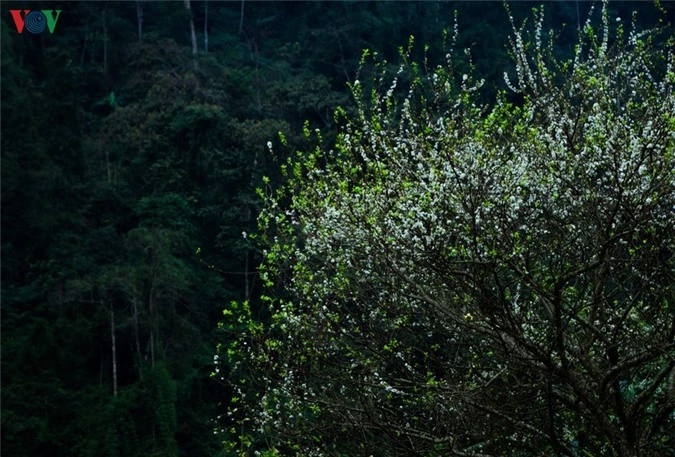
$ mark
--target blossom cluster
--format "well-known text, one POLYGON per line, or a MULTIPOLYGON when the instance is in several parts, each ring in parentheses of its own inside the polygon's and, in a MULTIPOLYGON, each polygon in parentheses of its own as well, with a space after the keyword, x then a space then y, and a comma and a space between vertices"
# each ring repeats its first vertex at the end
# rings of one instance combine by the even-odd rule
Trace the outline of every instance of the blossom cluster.
MULTIPOLYGON (((605 6, 599 40, 587 23, 572 60, 560 63, 542 37, 543 11, 535 22, 533 51, 521 30, 513 27, 514 82, 504 75, 509 89, 526 95, 524 106, 512 106, 503 92, 492 106, 478 106, 475 95, 484 81, 452 74, 452 59, 427 75, 405 62, 385 85, 383 73, 375 75, 371 92, 358 79, 352 86, 358 114, 347 122, 332 151, 315 150, 297 156, 287 163, 288 185, 267 197, 267 208, 260 217, 262 233, 275 233, 267 248, 262 278, 272 287, 283 281, 284 296, 269 299, 271 323, 252 340, 244 358, 257 383, 248 418, 275 449, 283 445, 301 455, 334 455, 344 438, 361 439, 365 450, 377 442, 390 442, 385 454, 408 447, 415 451, 488 452, 496 443, 528 449, 572 449, 578 424, 607 439, 606 449, 650 444, 622 435, 623 422, 645 429, 668 396, 667 365, 672 372, 673 280, 675 238, 675 54, 651 51, 651 35, 632 32, 612 38, 605 6), (537 421, 548 420, 546 407, 558 414, 546 433, 538 429, 537 421), (433 100, 420 96, 423 84, 432 87, 433 100), (411 72, 407 89, 401 89, 403 72, 411 72), (639 403, 625 392, 646 392, 639 403)), ((656 441, 657 431, 639 437, 656 441)))

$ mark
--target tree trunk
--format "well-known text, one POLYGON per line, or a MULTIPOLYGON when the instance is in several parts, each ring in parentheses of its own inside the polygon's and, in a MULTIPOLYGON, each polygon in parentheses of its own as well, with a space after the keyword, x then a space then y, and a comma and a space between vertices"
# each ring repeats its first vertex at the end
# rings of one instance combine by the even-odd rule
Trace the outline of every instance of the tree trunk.
POLYGON ((133 296, 132 295, 133 314, 133 323, 134 337, 137 355, 138 361, 138 366, 139 376, 141 380, 143 379, 142 362, 142 356, 140 343, 139 328, 138 308, 137 297, 137 293, 134 285, 132 290, 133 296))
POLYGON ((106 13, 107 11, 107 1, 102 14, 103 22, 103 31, 104 35, 103 40, 103 70, 105 75, 109 74, 108 73, 108 34, 106 13))
POLYGON ((84 42, 80 59, 80 67, 82 67, 84 63, 86 54, 87 53, 87 49, 89 38, 89 34, 85 33, 84 40, 84 42))
POLYGON ((190 0, 184 0, 184 4, 186 9, 189 13, 189 17, 191 33, 192 51, 194 57, 197 53, 197 41, 195 27, 191 9, 190 0))
POLYGON ((141 1, 137 0, 136 9, 137 18, 137 22, 138 36, 139 42, 142 42, 142 37, 143 15, 143 7, 141 1))
POLYGON ((205 0, 205 8, 204 29, 204 51, 208 53, 208 0, 205 0))
POLYGON ((106 163, 107 181, 110 185, 112 176, 111 173, 110 159, 109 150, 107 146, 107 145, 103 147, 105 147, 106 163))
POLYGON ((150 333, 149 342, 151 361, 151 366, 154 370, 155 366, 155 337, 155 312, 154 299, 155 289, 154 266, 153 268, 153 276, 152 283, 149 295, 149 299, 148 306, 150 322, 150 333))
POLYGON ((150 330, 150 335, 149 340, 151 359, 151 368, 155 369, 155 359, 154 338, 154 331, 151 325, 150 330))
POLYGON ((245 0, 241 0, 240 13, 239 31, 239 35, 241 35, 243 31, 244 15, 244 10, 245 0))
POLYGON ((111 327, 111 341, 112 363, 113 385, 113 392, 115 398, 117 395, 118 382, 117 381, 117 371, 116 348, 115 325, 114 309, 111 303, 110 307, 111 327))
MULTIPOLYGON (((244 276, 245 282, 245 300, 249 300, 249 296, 250 292, 249 287, 249 277, 248 279, 249 271, 249 251, 247 248, 245 256, 245 266, 244 270, 245 272, 244 276)), ((249 207, 247 210, 247 223, 250 218, 251 211, 249 207)))
MULTIPOLYGON (((245 286, 245 300, 249 300, 250 296, 249 272, 250 264, 250 251, 251 250, 247 249, 245 255, 245 266, 244 270, 245 286)), ((255 187, 254 181, 254 177, 256 173, 258 164, 257 157, 257 151, 254 160, 249 184, 251 187, 255 187)), ((251 219, 252 213, 251 208, 249 205, 246 210, 246 225, 248 225, 251 219)))

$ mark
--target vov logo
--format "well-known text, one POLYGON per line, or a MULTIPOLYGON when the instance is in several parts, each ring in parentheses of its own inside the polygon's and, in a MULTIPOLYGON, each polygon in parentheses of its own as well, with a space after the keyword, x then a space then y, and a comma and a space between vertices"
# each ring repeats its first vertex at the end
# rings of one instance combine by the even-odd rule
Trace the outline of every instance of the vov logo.
POLYGON ((50 34, 53 33, 62 10, 43 10, 39 11, 23 10, 9 10, 13 19, 16 29, 19 34, 23 33, 24 29, 33 34, 42 34, 47 27, 50 34))

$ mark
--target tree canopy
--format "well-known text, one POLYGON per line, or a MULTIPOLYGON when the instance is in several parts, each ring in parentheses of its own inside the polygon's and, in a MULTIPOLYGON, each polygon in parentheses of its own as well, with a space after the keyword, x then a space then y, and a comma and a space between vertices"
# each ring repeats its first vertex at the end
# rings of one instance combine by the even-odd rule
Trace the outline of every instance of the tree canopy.
MULTIPOLYGON (((466 456, 584 455, 629 457, 674 455, 675 427, 675 40, 654 30, 645 32, 610 17, 605 3, 599 28, 585 23, 570 58, 556 57, 554 33, 543 30, 544 8, 536 10, 531 26, 521 28, 512 17, 511 54, 515 67, 502 75, 513 95, 502 91, 493 103, 480 103, 481 80, 475 78, 470 61, 457 65, 457 29, 447 37, 449 48, 443 63, 411 59, 413 44, 401 51, 401 63, 396 71, 375 53, 364 52, 358 77, 351 84, 355 112, 337 111, 336 120, 341 127, 332 150, 309 127, 304 130, 319 146, 291 156, 281 167, 287 179, 279 189, 267 183, 260 192, 265 202, 257 233, 249 236, 263 248, 264 260, 260 268, 268 311, 256 316, 246 302, 232 303, 222 324, 236 340, 220 352, 235 366, 231 377, 237 391, 228 414, 235 440, 229 442, 235 452, 260 451, 261 455, 466 456)), ((271 147, 273 154, 284 147, 283 137, 271 147)))

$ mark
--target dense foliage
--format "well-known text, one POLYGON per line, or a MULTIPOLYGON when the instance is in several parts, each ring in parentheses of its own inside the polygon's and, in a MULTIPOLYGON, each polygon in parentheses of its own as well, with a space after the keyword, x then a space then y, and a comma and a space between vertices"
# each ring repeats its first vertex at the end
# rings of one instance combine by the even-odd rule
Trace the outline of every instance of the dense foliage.
MULTIPOLYGON (((239 334, 251 321, 230 319, 218 328, 221 318, 249 312, 254 321, 268 323, 269 311, 260 299, 262 284, 256 270, 263 253, 240 235, 254 232, 262 201, 255 196, 256 187, 276 188, 285 179, 277 170, 290 150, 309 148, 301 132, 306 121, 308 130, 320 129, 325 146, 334 142, 339 132, 332 113, 340 104, 351 117, 359 113, 350 101, 347 83, 354 83, 362 48, 377 49, 382 57, 395 61, 397 46, 413 33, 423 43, 440 43, 457 10, 463 28, 456 45, 472 49, 472 63, 463 55, 452 61, 456 72, 468 74, 471 66, 488 81, 478 95, 488 103, 504 85, 501 75, 511 67, 505 46, 510 29, 508 17, 499 3, 465 2, 272 2, 193 0, 160 2, 140 1, 90 2, 2 2, 0 13, 1 105, 2 329, 2 452, 12 456, 231 456, 251 434, 238 426, 234 432, 226 408, 238 399, 231 386, 212 373, 215 347, 221 345, 220 374, 229 373, 227 350, 237 354, 239 334), (11 9, 62 10, 52 33, 17 33, 11 9), (274 141, 279 131, 286 132, 287 149, 274 141), (264 145, 275 142, 273 155, 264 145)), ((555 54, 572 54, 577 28, 591 6, 588 2, 561 2, 548 5, 546 20, 558 30, 555 54)), ((664 13, 671 22, 675 9, 669 2, 659 7, 621 2, 609 5, 610 15, 628 20, 633 9, 639 9, 640 28, 655 24, 664 13)), ((532 3, 516 2, 511 6, 517 22, 528 15, 532 3)), ((445 51, 432 46, 428 59, 441 59, 445 51)), ((256 435, 251 451, 264 446, 265 435, 256 435)), ((414 47, 411 58, 423 61, 422 47, 414 47)), ((415 76, 407 72, 400 79, 401 86, 415 76)), ((507 100, 518 104, 520 98, 507 95, 507 100)), ((391 76, 398 69, 384 65, 391 76)), ((236 376, 249 377, 243 369, 236 376)))
POLYGON ((510 92, 521 95, 522 104, 509 103, 505 91, 490 105, 480 104, 481 81, 455 62, 456 27, 445 60, 439 65, 411 60, 412 45, 401 53, 402 64, 394 74, 382 59, 364 52, 358 77, 351 85, 357 112, 336 114, 343 125, 332 150, 319 146, 289 158, 282 168, 288 181, 276 191, 266 186, 258 238, 265 251, 261 269, 270 316, 262 322, 253 318, 245 302, 227 312, 224 324, 240 337, 227 351, 239 389, 230 412, 243 432, 239 444, 241 451, 259 449, 264 455, 483 456, 581 455, 634 457, 674 455, 675 435, 675 55, 674 35, 638 31, 636 24, 612 20, 605 5, 598 28, 586 23, 569 59, 556 56, 553 32, 545 33, 543 9, 536 11, 532 27, 520 29, 513 18, 510 50, 516 68, 502 75, 510 92))

